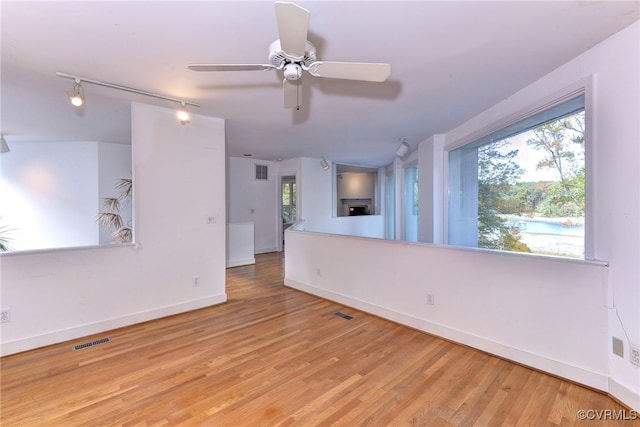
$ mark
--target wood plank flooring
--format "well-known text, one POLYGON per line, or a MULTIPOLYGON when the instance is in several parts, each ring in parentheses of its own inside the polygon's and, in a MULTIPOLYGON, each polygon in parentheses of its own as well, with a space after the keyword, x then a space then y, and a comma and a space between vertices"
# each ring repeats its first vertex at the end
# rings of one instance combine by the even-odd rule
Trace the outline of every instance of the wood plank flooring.
POLYGON ((283 259, 281 254, 258 255, 256 265, 227 270, 228 303, 120 329, 74 341, 1 358, 1 426, 330 426, 520 426, 633 426, 639 421, 582 421, 577 418, 578 410, 625 410, 622 406, 603 394, 480 352, 283 286, 283 259), (70 346, 108 336, 112 342, 73 352, 70 346), (348 321, 333 314, 337 310, 355 317, 348 321))

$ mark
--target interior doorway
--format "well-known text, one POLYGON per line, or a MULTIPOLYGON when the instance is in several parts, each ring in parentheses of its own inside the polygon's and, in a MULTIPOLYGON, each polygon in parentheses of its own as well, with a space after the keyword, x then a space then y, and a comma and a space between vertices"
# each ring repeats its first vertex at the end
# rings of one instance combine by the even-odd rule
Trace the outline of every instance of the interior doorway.
POLYGON ((297 195, 296 176, 281 176, 280 192, 281 196, 280 199, 282 227, 281 236, 283 251, 284 249, 284 234, 286 230, 297 221, 297 195))

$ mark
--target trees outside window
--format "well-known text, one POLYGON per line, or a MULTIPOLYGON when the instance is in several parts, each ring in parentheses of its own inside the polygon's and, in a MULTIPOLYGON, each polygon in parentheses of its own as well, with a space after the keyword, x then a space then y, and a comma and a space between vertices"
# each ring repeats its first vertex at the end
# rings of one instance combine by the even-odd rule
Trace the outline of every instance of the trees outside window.
POLYGON ((287 223, 291 223, 295 222, 297 218, 296 205, 296 181, 289 179, 283 179, 282 184, 281 192, 282 196, 282 216, 283 222, 287 223))
POLYGON ((502 250, 584 258, 585 178, 585 115, 583 98, 579 99, 582 104, 576 109, 576 101, 570 101, 565 108, 556 108, 538 115, 543 118, 538 120, 525 119, 522 125, 517 124, 463 147, 460 155, 450 156, 450 159, 466 158, 450 162, 450 180, 453 184, 452 194, 460 194, 453 205, 450 201, 450 222, 454 227, 458 224, 467 224, 466 231, 457 234, 450 229, 450 235, 467 235, 466 242, 475 241, 478 247, 502 250), (465 222, 460 220, 464 213, 477 217, 465 222), (477 164, 477 170, 469 171, 469 164, 477 164), (451 220, 451 211, 457 215, 458 222, 451 220), (477 238, 469 238, 474 229, 477 233, 477 238))

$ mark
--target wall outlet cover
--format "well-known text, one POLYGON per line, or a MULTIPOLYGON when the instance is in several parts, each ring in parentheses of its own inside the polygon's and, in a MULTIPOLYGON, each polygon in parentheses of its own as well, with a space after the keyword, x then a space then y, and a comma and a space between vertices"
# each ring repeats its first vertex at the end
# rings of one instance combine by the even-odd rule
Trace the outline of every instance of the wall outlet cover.
POLYGON ((620 357, 624 358, 624 348, 623 341, 620 339, 616 337, 612 337, 612 350, 614 354, 620 357))
POLYGON ((432 292, 427 292, 426 296, 427 300, 427 304, 431 305, 435 305, 435 294, 432 292))
POLYGON ((636 366, 640 366, 640 347, 631 345, 630 348, 630 362, 636 366))

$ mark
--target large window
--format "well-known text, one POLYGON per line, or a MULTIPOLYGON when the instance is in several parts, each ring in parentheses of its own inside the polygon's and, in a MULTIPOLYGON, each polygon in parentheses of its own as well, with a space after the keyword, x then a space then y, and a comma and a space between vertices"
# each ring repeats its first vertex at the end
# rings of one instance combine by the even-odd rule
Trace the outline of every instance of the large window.
POLYGON ((449 153, 449 244, 578 258, 585 258, 585 122, 584 95, 580 95, 494 132, 449 153))

